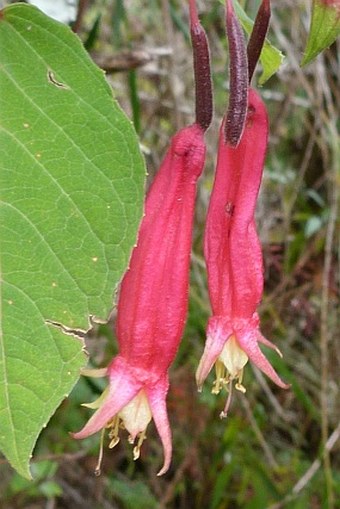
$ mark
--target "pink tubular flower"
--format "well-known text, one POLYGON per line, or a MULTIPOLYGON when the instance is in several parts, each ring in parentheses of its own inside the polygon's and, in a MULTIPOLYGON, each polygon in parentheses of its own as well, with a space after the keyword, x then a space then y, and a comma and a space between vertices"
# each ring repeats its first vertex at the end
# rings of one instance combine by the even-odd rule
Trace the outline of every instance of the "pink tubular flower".
POLYGON ((188 298, 188 283, 194 206, 197 180, 203 169, 205 154, 204 132, 196 123, 182 130, 174 137, 146 199, 145 214, 140 227, 137 247, 133 251, 129 267, 122 281, 118 304, 116 330, 119 346, 119 353, 113 360, 105 372, 109 380, 109 387, 98 409, 82 430, 72 436, 78 439, 84 438, 104 428, 110 428, 111 447, 118 443, 119 420, 129 432, 132 443, 138 435, 138 442, 134 450, 134 459, 138 458, 148 422, 153 418, 164 448, 164 463, 159 475, 165 473, 169 467, 172 453, 171 434, 166 407, 166 396, 168 389, 168 369, 176 354, 185 324, 188 298))
POLYGON ((208 45, 205 33, 199 23, 194 0, 190 0, 191 30, 194 54, 196 91, 196 122, 178 132, 173 138, 169 149, 153 182, 146 199, 145 212, 139 231, 138 242, 132 253, 129 267, 121 283, 117 313, 116 330, 119 346, 119 353, 105 370, 100 370, 100 375, 108 377, 109 385, 97 402, 86 406, 97 409, 84 428, 73 436, 79 440, 108 427, 111 441, 109 447, 114 447, 119 441, 118 433, 122 423, 129 433, 131 443, 138 439, 133 451, 134 459, 138 459, 148 423, 153 418, 163 445, 164 453, 164 464, 158 475, 164 474, 169 468, 172 452, 171 432, 166 409, 166 397, 169 385, 168 369, 176 354, 185 324, 188 300, 189 271, 194 207, 197 181, 203 170, 205 155, 204 131, 210 126, 212 111, 212 100, 208 45))
POLYGON ((249 359, 281 388, 289 388, 279 377, 259 348, 259 342, 279 352, 275 346, 261 335, 259 328, 259 318, 256 311, 263 294, 263 272, 261 246, 256 231, 254 216, 256 203, 262 176, 268 133, 268 123, 266 110, 262 101, 255 91, 250 88, 248 102, 248 112, 244 131, 239 144, 236 148, 225 143, 224 136, 224 121, 221 126, 216 174, 206 222, 204 250, 208 274, 208 284, 213 315, 209 321, 207 329, 207 343, 196 374, 199 389, 215 363, 216 375, 213 392, 218 393, 224 385, 229 385, 229 396, 222 416, 226 416, 231 397, 232 381, 236 380, 235 388, 245 392, 242 382, 243 367, 249 359))

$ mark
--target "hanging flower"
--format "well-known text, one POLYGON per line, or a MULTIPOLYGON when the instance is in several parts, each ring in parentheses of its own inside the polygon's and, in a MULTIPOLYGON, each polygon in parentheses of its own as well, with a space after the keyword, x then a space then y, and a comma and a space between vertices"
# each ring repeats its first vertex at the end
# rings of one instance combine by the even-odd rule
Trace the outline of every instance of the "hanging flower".
MULTIPOLYGON (((259 318, 256 310, 261 300, 263 291, 263 268, 261 248, 256 229, 254 216, 256 203, 262 176, 268 133, 268 121, 265 107, 257 92, 249 89, 248 110, 245 127, 239 143, 236 148, 226 143, 224 121, 221 127, 216 174, 206 222, 204 250, 208 274, 208 285, 213 315, 209 321, 207 329, 207 341, 196 375, 199 389, 215 363, 216 377, 213 392, 218 393, 222 387, 227 386, 231 397, 232 382, 236 381, 235 388, 245 393, 245 389, 242 384, 243 368, 249 359, 281 388, 288 387, 279 377, 260 349, 259 342, 279 352, 274 345, 262 336, 259 326, 259 318)), ((225 408, 221 415, 226 415, 230 401, 229 397, 225 408)))
POLYGON ((110 448, 119 442, 119 431, 122 424, 129 433, 129 441, 136 444, 133 451, 134 459, 138 459, 148 423, 153 418, 163 445, 164 453, 164 464, 158 475, 164 474, 169 468, 172 451, 171 432, 166 409, 166 397, 169 385, 168 370, 176 354, 185 324, 188 302, 189 271, 194 207, 198 179, 202 172, 205 159, 204 133, 210 124, 212 113, 212 100, 208 45, 205 34, 198 20, 195 3, 190 0, 191 28, 195 66, 196 98, 196 122, 180 131, 175 135, 147 196, 144 216, 140 226, 137 245, 133 250, 129 267, 121 283, 117 312, 116 333, 119 345, 119 353, 107 368, 98 374, 108 376, 109 385, 97 402, 88 406, 97 410, 82 430, 72 435, 77 439, 84 438, 102 429, 109 429, 110 448))
POLYGON ((128 269, 122 281, 118 303, 116 330, 119 346, 119 353, 105 371, 109 381, 109 387, 100 403, 99 408, 80 432, 74 434, 74 438, 84 438, 104 428, 108 428, 112 446, 118 444, 118 433, 121 421, 129 433, 131 443, 138 437, 134 452, 134 459, 138 457, 148 423, 153 418, 164 448, 164 463, 159 476, 168 470, 171 458, 171 434, 166 408, 166 397, 168 389, 168 369, 176 354, 185 324, 188 299, 188 283, 194 206, 197 180, 203 169, 205 155, 204 132, 199 125, 194 124, 182 130, 175 136, 147 197, 144 217, 140 227, 137 246, 133 251, 128 269))

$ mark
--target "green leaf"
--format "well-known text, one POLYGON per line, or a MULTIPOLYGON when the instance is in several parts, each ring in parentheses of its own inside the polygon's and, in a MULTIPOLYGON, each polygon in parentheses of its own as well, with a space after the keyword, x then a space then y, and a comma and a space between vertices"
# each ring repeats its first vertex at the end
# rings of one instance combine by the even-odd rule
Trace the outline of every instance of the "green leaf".
POLYGON ((82 341, 66 335, 48 322, 56 322, 70 329, 88 330, 91 315, 106 320, 112 305, 115 289, 127 264, 142 212, 145 169, 133 127, 112 97, 112 92, 102 73, 91 61, 77 37, 65 26, 47 17, 34 7, 23 4, 14 4, 0 11, 0 149, 1 171, 0 230, 1 240, 0 263, 0 448, 12 465, 21 475, 29 477, 29 459, 38 436, 61 401, 68 395, 78 378, 80 368, 86 361, 82 341))
POLYGON ((140 481, 129 482, 127 478, 121 479, 114 478, 109 480, 110 488, 110 492, 114 494, 115 498, 122 502, 125 509, 134 509, 138 506, 138 509, 155 509, 158 507, 158 503, 147 485, 140 481))
MULTIPOLYGON (((267 38, 266 38, 260 57, 260 61, 262 65, 262 73, 259 79, 259 85, 263 85, 270 77, 276 73, 282 64, 285 57, 280 50, 273 46, 267 38)), ((251 34, 254 23, 247 15, 243 9, 237 1, 234 3, 236 12, 244 29, 249 36, 251 34)))
POLYGON ((311 21, 311 25, 305 51, 301 64, 303 66, 310 62, 322 51, 333 43, 340 34, 340 0, 313 0, 313 8, 311 21))

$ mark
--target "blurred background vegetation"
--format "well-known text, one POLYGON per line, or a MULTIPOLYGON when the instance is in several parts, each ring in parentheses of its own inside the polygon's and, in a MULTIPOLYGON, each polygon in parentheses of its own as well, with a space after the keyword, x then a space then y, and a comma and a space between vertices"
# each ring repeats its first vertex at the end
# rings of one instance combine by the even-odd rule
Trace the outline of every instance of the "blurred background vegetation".
MULTIPOLYGON (((271 352, 265 352, 283 379, 291 384, 291 390, 282 391, 249 365, 245 369, 246 394, 235 394, 230 414, 225 421, 218 418, 227 394, 211 395, 212 374, 201 395, 197 393, 193 376, 203 349, 209 306, 202 246, 204 220, 212 184, 219 125, 227 104, 228 78, 223 6, 216 0, 196 1, 210 42, 215 95, 215 117, 207 135, 208 155, 204 176, 200 181, 193 246, 189 317, 181 347, 171 371, 171 386, 168 404, 173 433, 174 454, 170 471, 159 479, 156 474, 162 462, 162 448, 153 424, 149 425, 148 438, 142 448, 141 460, 133 463, 131 447, 122 431, 121 441, 114 450, 105 449, 101 476, 94 477, 99 448, 99 435, 77 442, 67 434, 82 427, 91 412, 80 403, 95 400, 104 387, 100 382, 82 378, 70 396, 60 407, 38 441, 32 466, 33 482, 25 481, 0 459, 0 499, 2 509, 115 509, 192 508, 221 509, 340 508, 339 299, 339 254, 340 124, 340 40, 304 69, 299 67, 309 28, 311 1, 274 0, 269 39, 287 56, 280 71, 261 88, 269 113, 271 126, 269 147, 257 213, 258 227, 263 246, 265 267, 265 294, 260 310, 263 334, 277 344, 284 355, 283 361, 271 352)), ((94 59, 106 72, 117 99, 135 125, 147 163, 151 180, 176 130, 194 120, 194 92, 187 4, 179 0, 90 0, 79 3, 84 8, 73 27, 94 59)), ((86 340, 93 366, 105 366, 117 349, 111 324, 95 326, 86 340)), ((254 17, 259 0, 241 2, 250 17, 254 17)))

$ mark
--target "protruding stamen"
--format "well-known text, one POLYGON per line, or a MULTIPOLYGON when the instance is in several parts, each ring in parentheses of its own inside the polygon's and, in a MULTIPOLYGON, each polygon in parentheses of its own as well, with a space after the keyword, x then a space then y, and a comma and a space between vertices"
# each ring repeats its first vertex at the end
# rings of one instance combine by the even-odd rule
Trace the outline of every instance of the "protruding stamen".
POLYGON ((143 431, 139 433, 137 445, 133 448, 133 460, 137 460, 140 456, 140 453, 141 447, 143 443, 146 438, 146 430, 143 431))
POLYGON ((116 437, 113 437, 108 446, 111 449, 115 447, 119 442, 120 441, 120 437, 118 436, 114 436, 116 437))
POLYGON ((210 64, 210 60, 208 40, 206 34, 199 21, 195 0, 189 0, 190 18, 190 29, 193 53, 195 88, 196 114, 195 123, 199 125, 204 131, 210 126, 212 118, 213 106, 212 88, 210 64))
POLYGON ((235 385, 235 389, 244 394, 246 393, 246 388, 241 384, 240 383, 236 383, 235 385))
POLYGON ((243 395, 246 391, 246 388, 242 385, 243 373, 243 368, 232 374, 228 370, 224 364, 221 360, 217 360, 215 364, 216 378, 213 384, 212 393, 214 394, 218 394, 224 386, 228 392, 228 395, 224 409, 220 414, 220 419, 227 417, 228 412, 232 400, 233 384, 234 380, 236 380, 235 389, 243 393, 243 395))
POLYGON ((220 419, 225 418, 227 417, 230 406, 232 399, 232 395, 233 383, 231 379, 228 385, 228 395, 224 409, 220 414, 220 419))
POLYGON ((227 34, 229 45, 230 92, 229 103, 225 124, 225 142, 233 147, 237 147, 244 129, 246 118, 248 102, 248 65, 245 39, 240 25, 232 4, 232 0, 227 0, 227 15, 226 20, 227 34))
POLYGON ((226 377, 226 369, 223 363, 219 360, 217 360, 215 364, 216 378, 214 382, 213 381, 213 386, 211 392, 216 395, 219 394, 223 387, 228 383, 228 379, 226 377))
POLYGON ((253 29, 247 46, 248 64, 249 83, 250 83, 253 75, 263 47, 267 33, 271 14, 270 0, 263 0, 259 8, 256 18, 254 22, 253 29))
POLYGON ((242 392, 242 394, 244 394, 248 391, 247 390, 242 384, 243 374, 243 368, 239 373, 237 381, 235 384, 235 389, 238 391, 242 392))
POLYGON ((109 433, 109 437, 111 440, 108 446, 111 450, 113 448, 119 443, 120 439, 118 435, 119 435, 120 419, 117 415, 116 417, 114 417, 110 424, 110 428, 111 426, 112 428, 109 433))
POLYGON ((235 384, 235 389, 243 393, 244 395, 246 392, 246 388, 242 385, 243 375, 244 370, 242 369, 238 374, 237 378, 237 382, 235 384))
POLYGON ((103 458, 104 437, 105 432, 105 428, 103 428, 101 432, 100 445, 98 459, 97 464, 94 471, 94 475, 96 476, 100 476, 101 472, 101 466, 103 458))

